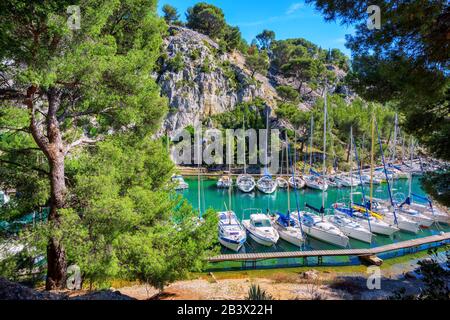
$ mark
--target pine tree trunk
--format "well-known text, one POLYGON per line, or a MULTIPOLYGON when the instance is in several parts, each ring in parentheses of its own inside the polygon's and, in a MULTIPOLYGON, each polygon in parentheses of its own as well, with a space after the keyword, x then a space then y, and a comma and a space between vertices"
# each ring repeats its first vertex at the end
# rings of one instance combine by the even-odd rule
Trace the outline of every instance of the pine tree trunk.
MULTIPOLYGON (((40 123, 35 119, 36 107, 33 102, 35 93, 39 89, 35 86, 31 86, 27 91, 27 97, 24 103, 28 107, 30 114, 30 131, 36 143, 45 155, 48 161, 50 169, 49 175, 50 183, 50 212, 48 218, 48 222, 56 231, 60 226, 60 210, 66 206, 66 195, 65 172, 64 163, 66 151, 63 141, 62 136, 57 117, 57 113, 60 102, 59 98, 60 94, 55 88, 51 88, 46 92, 48 101, 48 111, 46 115, 45 123, 40 123)), ((47 271, 46 290, 60 289, 65 286, 67 264, 65 251, 60 239, 53 235, 51 235, 47 248, 47 271)))
MULTIPOLYGON (((47 270, 46 289, 49 290, 60 289, 65 287, 66 273, 67 265, 65 251, 63 246, 57 238, 53 236, 49 239, 49 243, 47 247, 47 262, 48 266, 47 270)), ((57 160, 51 162, 51 169, 50 173, 51 185, 51 197, 50 212, 48 221, 58 227, 60 223, 60 215, 59 210, 65 207, 65 200, 66 190, 64 174, 64 156, 60 156, 57 160)))

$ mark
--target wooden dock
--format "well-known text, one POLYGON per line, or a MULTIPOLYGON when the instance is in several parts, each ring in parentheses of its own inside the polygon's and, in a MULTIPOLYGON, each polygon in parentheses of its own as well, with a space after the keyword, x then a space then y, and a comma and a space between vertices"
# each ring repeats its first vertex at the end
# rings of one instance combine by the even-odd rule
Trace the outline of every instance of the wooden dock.
POLYGON ((450 233, 443 233, 445 234, 431 236, 423 238, 409 240, 379 247, 367 249, 350 249, 328 250, 299 251, 285 252, 247 253, 249 254, 235 254, 221 255, 209 258, 208 262, 212 263, 238 261, 243 262, 253 262, 273 259, 294 258, 300 258, 317 257, 319 262, 321 262, 323 257, 348 256, 366 257, 375 256, 379 254, 405 249, 413 248, 417 248, 423 245, 441 242, 444 243, 450 241, 450 233))

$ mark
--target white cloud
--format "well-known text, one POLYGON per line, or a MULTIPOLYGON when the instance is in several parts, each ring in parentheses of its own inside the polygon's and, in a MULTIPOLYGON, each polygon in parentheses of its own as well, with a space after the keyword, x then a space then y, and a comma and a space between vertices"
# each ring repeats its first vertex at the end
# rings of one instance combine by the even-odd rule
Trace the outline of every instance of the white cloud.
POLYGON ((333 41, 335 43, 344 44, 346 43, 346 39, 344 38, 338 38, 333 41))
POLYGON ((290 15, 294 13, 303 7, 303 4, 301 3, 295 3, 291 4, 291 5, 286 12, 287 15, 290 15))

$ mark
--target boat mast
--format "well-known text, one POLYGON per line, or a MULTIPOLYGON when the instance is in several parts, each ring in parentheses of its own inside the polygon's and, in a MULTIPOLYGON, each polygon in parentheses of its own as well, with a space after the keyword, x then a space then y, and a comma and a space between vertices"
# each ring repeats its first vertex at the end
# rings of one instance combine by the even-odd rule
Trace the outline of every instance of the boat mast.
POLYGON ((379 130, 377 122, 375 118, 375 122, 378 139, 383 167, 387 184, 389 196, 390 196, 390 201, 393 208, 394 217, 394 221, 397 226, 398 224, 397 216, 396 212, 396 208, 392 195, 389 178, 388 177, 386 164, 383 149, 379 130))
MULTIPOLYGON (((323 181, 325 184, 326 168, 326 152, 327 132, 327 90, 325 87, 324 94, 324 109, 323 136, 323 181)), ((326 191, 322 190, 322 217, 324 220, 325 204, 325 192, 326 191)))
POLYGON ((311 119, 310 137, 310 170, 312 167, 312 157, 313 153, 312 149, 313 147, 313 143, 314 125, 314 117, 312 114, 311 119))
POLYGON ((371 141, 371 158, 370 177, 370 210, 372 210, 373 196, 373 186, 374 166, 374 160, 375 140, 375 118, 374 113, 372 113, 371 130, 371 136, 372 134, 371 141))
POLYGON ((201 132, 199 135, 198 130, 201 130, 200 120, 200 114, 198 115, 198 119, 197 126, 198 124, 197 131, 197 152, 198 172, 198 202, 199 216, 200 220, 202 216, 201 205, 201 156, 201 147, 202 143, 201 138, 201 132))
MULTIPOLYGON (((289 146, 289 140, 287 131, 287 129, 285 133, 286 147, 286 171, 289 176, 289 146)), ((290 217, 291 208, 290 205, 290 187, 289 182, 288 180, 287 188, 287 192, 288 210, 288 217, 290 217)), ((294 182, 295 184, 295 179, 294 182)))
POLYGON ((394 131, 393 149, 391 161, 393 163, 395 163, 396 155, 396 147, 398 135, 398 115, 396 112, 395 116, 394 131))
MULTIPOLYGON (((412 192, 412 172, 411 169, 408 176, 409 180, 409 197, 411 200, 412 192)), ((413 163, 413 141, 411 136, 410 141, 410 163, 412 169, 413 163)))
POLYGON ((351 151, 353 144, 353 128, 351 125, 350 132, 350 208, 352 211, 353 205, 353 152, 351 152, 351 151))
POLYGON ((244 146, 244 174, 245 176, 247 172, 246 169, 246 144, 245 127, 245 115, 243 115, 243 136, 244 142, 243 140, 244 146))

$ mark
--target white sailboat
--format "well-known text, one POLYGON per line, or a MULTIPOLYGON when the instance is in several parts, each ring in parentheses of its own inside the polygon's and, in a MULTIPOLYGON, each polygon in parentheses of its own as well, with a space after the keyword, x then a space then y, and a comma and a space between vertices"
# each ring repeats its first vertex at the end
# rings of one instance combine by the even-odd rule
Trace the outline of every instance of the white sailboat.
MULTIPOLYGON (((246 158, 246 146, 245 135, 244 138, 244 174, 239 175, 236 183, 238 188, 241 192, 248 193, 252 192, 255 188, 256 187, 256 183, 254 177, 248 174, 247 175, 246 158)), ((245 132, 245 120, 243 120, 243 132, 245 132)))
MULTIPOLYGON (((302 227, 303 232, 309 236, 340 247, 347 247, 349 243, 349 238, 338 228, 326 220, 324 216, 325 198, 325 190, 322 188, 322 206, 321 210, 316 210, 321 212, 322 216, 317 215, 306 211, 301 212, 297 211, 290 214, 291 219, 292 219, 302 227)), ((327 113, 327 93, 325 88, 324 99, 324 128, 323 173, 324 177, 326 174, 326 147, 327 113)), ((310 208, 313 209, 313 206, 306 205, 310 208)))
MULTIPOLYGON (((290 186, 288 183, 287 197, 288 211, 287 215, 276 215, 273 219, 273 223, 274 227, 278 232, 281 239, 294 245, 300 247, 304 241, 304 236, 300 225, 290 218, 289 213, 291 212, 290 203, 290 186)), ((286 161, 287 172, 289 172, 289 143, 287 133, 286 134, 286 145, 287 163, 286 161)), ((295 177, 295 168, 292 173, 295 177)))
POLYGON ((349 238, 338 228, 332 224, 321 217, 315 214, 310 212, 303 211, 301 212, 291 212, 290 217, 298 224, 301 222, 303 232, 309 236, 327 243, 335 245, 339 247, 348 247, 349 242, 349 238))
POLYGON ((323 178, 315 176, 316 175, 306 175, 308 176, 304 176, 304 180, 307 187, 313 189, 323 191, 327 191, 328 189, 328 185, 326 181, 323 178))
MULTIPOLYGON (((337 203, 333 205, 334 211, 337 216, 344 217, 351 219, 369 230, 374 233, 390 236, 400 230, 395 226, 391 225, 381 219, 381 217, 377 215, 371 215, 369 211, 364 207, 363 208, 364 210, 359 211, 354 209, 353 196, 353 187, 351 187, 350 198, 350 206, 348 207, 344 204, 337 203)), ((350 154, 350 177, 352 183, 354 178, 353 171, 353 151, 350 154)), ((350 138, 350 147, 352 150, 355 145, 355 155, 357 158, 357 149, 353 139, 353 131, 351 127, 350 138)), ((362 186, 363 202, 365 207, 364 185, 362 186)), ((358 159, 356 159, 357 163, 358 171, 359 171, 360 166, 358 159)), ((373 156, 372 158, 372 164, 373 162, 373 156)), ((350 185, 353 186, 353 183, 350 185)), ((371 193, 372 195, 372 188, 371 193)))
POLYGON ((305 186, 305 182, 302 178, 298 176, 293 176, 295 177, 290 177, 288 181, 289 183, 289 187, 293 189, 303 189, 305 186))
POLYGON ((250 214, 250 219, 241 221, 243 225, 248 232, 250 237, 256 242, 264 246, 270 247, 274 245, 278 242, 279 238, 279 234, 272 225, 270 218, 266 215, 261 213, 250 214))
MULTIPOLYGON (((256 185, 257 189, 263 193, 267 194, 271 194, 275 192, 277 188, 277 183, 268 172, 267 164, 268 162, 268 134, 267 132, 266 137, 265 159, 266 165, 264 170, 265 174, 258 180, 256 185)), ((266 123, 266 127, 268 131, 269 127, 269 113, 267 110, 266 123)))
POLYGON ((331 215, 326 217, 327 221, 331 223, 340 229, 345 235, 349 237, 363 242, 370 243, 372 242, 372 234, 369 230, 358 223, 344 216, 335 215, 331 215))
POLYGON ((222 189, 227 189, 232 188, 233 184, 233 180, 230 176, 226 175, 224 175, 218 180, 217 184, 217 188, 222 189))

